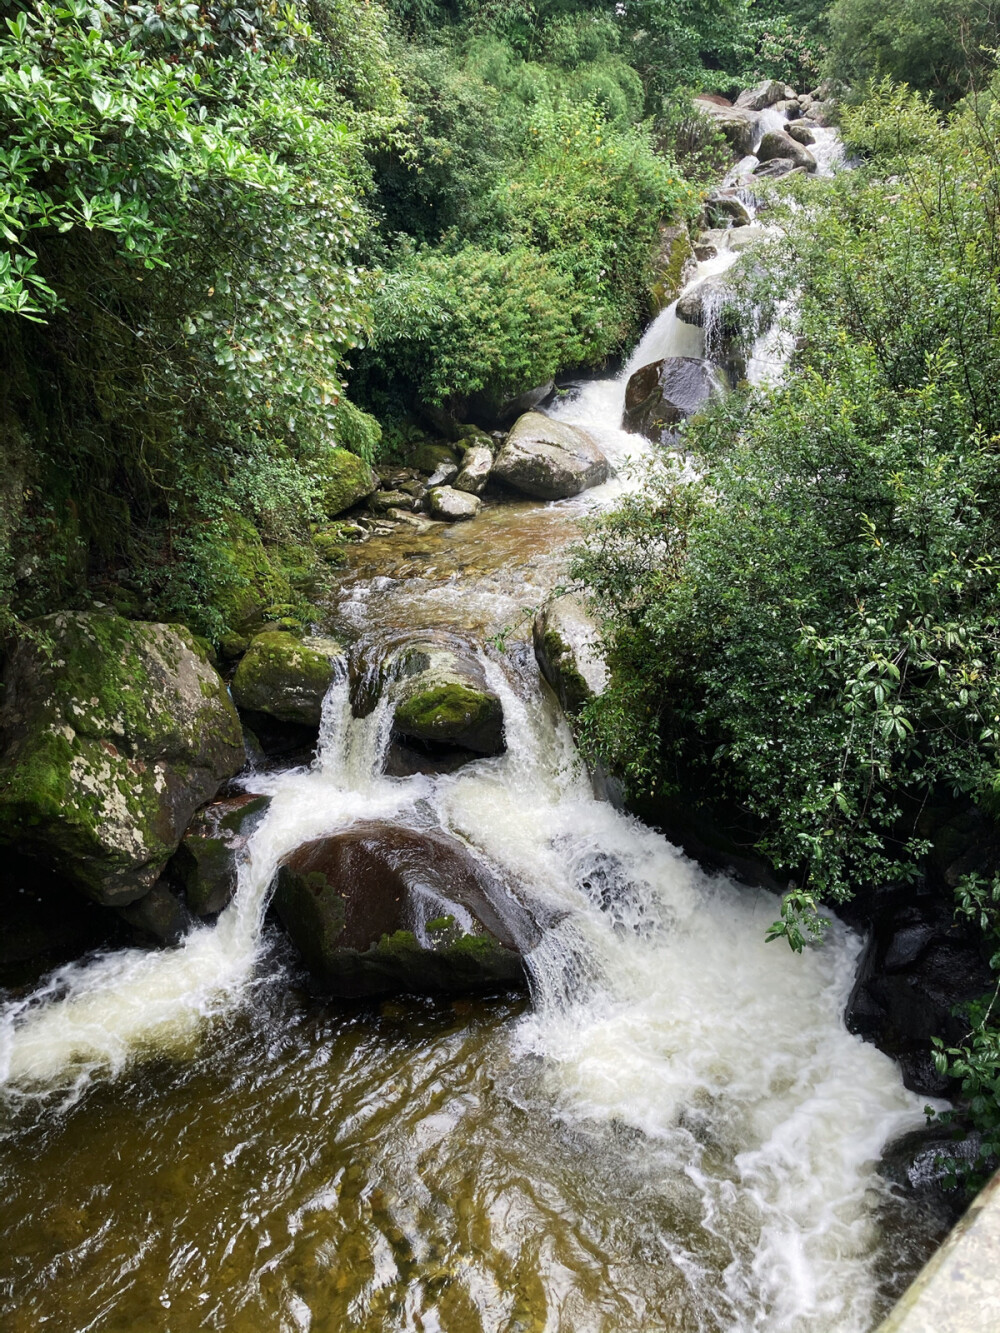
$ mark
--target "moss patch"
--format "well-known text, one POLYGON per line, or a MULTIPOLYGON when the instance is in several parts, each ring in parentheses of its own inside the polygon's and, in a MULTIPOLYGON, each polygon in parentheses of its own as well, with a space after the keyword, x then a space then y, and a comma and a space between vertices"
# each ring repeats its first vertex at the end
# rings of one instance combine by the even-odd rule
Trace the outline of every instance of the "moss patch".
POLYGON ((494 696, 458 682, 430 683, 427 688, 415 690, 396 707, 395 726, 401 735, 421 741, 457 744, 492 754, 502 747, 503 712, 499 700, 494 696))
POLYGON ((254 638, 239 665, 232 682, 232 696, 238 707, 271 716, 282 722, 318 726, 321 718, 323 700, 335 676, 343 651, 333 640, 314 638, 299 639, 293 633, 277 630, 260 633, 254 638))
POLYGON ((359 503, 377 489, 378 481, 370 466, 362 458, 346 449, 337 447, 330 450, 321 458, 318 470, 321 489, 321 506, 324 513, 332 518, 359 503))

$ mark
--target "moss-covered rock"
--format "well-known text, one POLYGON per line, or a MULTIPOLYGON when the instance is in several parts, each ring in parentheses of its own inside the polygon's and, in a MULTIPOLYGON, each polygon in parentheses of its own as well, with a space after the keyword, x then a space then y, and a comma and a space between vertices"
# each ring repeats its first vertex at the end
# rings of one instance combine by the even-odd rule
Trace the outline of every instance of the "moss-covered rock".
POLYGON ((0 842, 15 844, 107 905, 121 905, 145 895, 176 848, 194 810, 215 794, 222 781, 243 767, 244 752, 239 720, 222 682, 184 627, 126 620, 114 615, 60 613, 34 621, 7 661, 0 726, 0 842))
POLYGON ((236 890, 239 863, 251 836, 270 804, 270 797, 242 793, 212 802, 197 812, 185 833, 179 848, 168 868, 168 875, 183 887, 188 908, 198 917, 210 916, 224 910, 236 890))
POLYGON ((436 745, 457 746, 479 754, 496 754, 504 749, 502 704, 496 694, 489 690, 478 662, 444 645, 430 642, 411 646, 404 651, 396 666, 394 729, 397 735, 407 740, 436 745))
POLYGON ((301 846, 280 866, 273 904, 318 987, 339 996, 358 996, 406 991, 465 991, 524 983, 521 952, 536 942, 534 924, 489 868, 456 840, 445 835, 371 823, 301 846))
POLYGON ((580 599, 573 595, 566 595, 553 600, 539 612, 534 621, 533 634, 536 659, 543 676, 555 692, 565 712, 571 717, 576 715, 588 701, 603 692, 607 682, 607 668, 600 650, 597 627, 580 599))
POLYGON ((459 460, 457 451, 449 445, 443 442, 434 443, 425 441, 419 444, 413 452, 411 461, 414 468, 431 475, 443 464, 457 464, 459 460))
POLYGON ((687 227, 683 225, 661 225, 658 249, 654 267, 654 275, 650 290, 650 306, 652 315, 658 314, 675 300, 695 270, 696 260, 687 227))
POLYGON ((343 650, 335 640, 318 636, 308 636, 301 639, 285 631, 267 631, 255 636, 239 665, 231 685, 232 696, 238 707, 252 712, 265 714, 282 722, 318 726, 321 719, 323 701, 331 684, 343 667, 343 650))
POLYGON ((331 518, 344 512, 368 497, 378 488, 378 479, 369 465, 362 458, 346 449, 335 447, 326 452, 319 461, 318 471, 321 485, 321 506, 324 513, 331 518))
POLYGON ((289 603, 293 594, 286 574, 272 562, 255 526, 239 514, 230 514, 226 520, 228 536, 221 546, 222 568, 217 586, 212 591, 213 605, 230 631, 244 631, 260 623, 265 608, 276 603, 289 603))

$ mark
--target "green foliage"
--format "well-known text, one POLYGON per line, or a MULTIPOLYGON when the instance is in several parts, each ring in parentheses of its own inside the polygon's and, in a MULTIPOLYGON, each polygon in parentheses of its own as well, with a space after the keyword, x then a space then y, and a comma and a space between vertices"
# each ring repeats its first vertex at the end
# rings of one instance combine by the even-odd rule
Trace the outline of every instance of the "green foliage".
POLYGON ((886 77, 932 95, 937 106, 950 106, 978 83, 985 82, 994 63, 1000 12, 993 0, 834 0, 827 18, 830 36, 829 73, 854 85, 886 77))
MULTIPOLYGON (((665 471, 656 473, 648 491, 599 527, 579 565, 603 613, 614 676, 609 695, 590 709, 590 743, 639 790, 687 795, 698 790, 707 805, 737 818, 795 888, 777 931, 798 947, 811 936, 816 904, 846 899, 858 885, 908 881, 919 873, 927 848, 916 819, 929 797, 981 802, 995 792, 1000 731, 1000 475, 995 460, 1000 421, 1000 347, 996 243, 1000 177, 993 148, 996 113, 982 126, 969 113, 944 129, 928 117, 924 152, 893 183, 890 209, 878 167, 847 174, 829 185, 805 183, 811 206, 794 227, 788 281, 801 289, 800 328, 806 344, 784 386, 733 398, 690 430, 686 444, 701 458, 708 502, 686 510, 679 496, 698 492, 665 471)), ((870 111, 878 119, 888 115, 884 96, 870 111)))

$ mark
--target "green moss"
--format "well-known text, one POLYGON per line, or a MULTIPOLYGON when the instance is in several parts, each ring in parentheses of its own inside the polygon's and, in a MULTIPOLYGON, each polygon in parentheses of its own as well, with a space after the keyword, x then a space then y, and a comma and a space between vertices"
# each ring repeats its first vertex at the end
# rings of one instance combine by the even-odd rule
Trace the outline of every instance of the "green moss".
POLYGON ((658 314, 676 300, 682 290, 685 268, 695 258, 687 228, 677 226, 664 229, 661 235, 661 244, 655 278, 650 288, 650 308, 653 315, 658 314))
POLYGON ((395 715, 397 728, 406 735, 425 740, 451 740, 469 730, 493 723, 502 715, 498 702, 494 697, 457 682, 432 686, 414 694, 398 706, 395 715))
POLYGON ((321 508, 328 517, 333 517, 349 509, 370 495, 377 487, 377 480, 368 463, 362 458, 346 449, 337 447, 324 454, 317 467, 321 489, 321 508))
POLYGON ((234 514, 227 517, 228 539, 222 543, 224 570, 212 595, 213 603, 229 630, 244 631, 260 622, 263 609, 272 603, 289 603, 292 596, 291 586, 286 574, 272 562, 256 528, 244 517, 234 514))
POLYGON ((257 634, 239 664, 231 685, 232 696, 238 707, 252 711, 266 713, 281 721, 318 726, 324 698, 333 678, 340 647, 328 640, 300 640, 288 631, 275 630, 257 634))
POLYGON ((411 465, 422 472, 433 473, 440 465, 448 463, 458 463, 459 459, 454 449, 443 442, 439 443, 422 442, 413 452, 410 458, 411 465))

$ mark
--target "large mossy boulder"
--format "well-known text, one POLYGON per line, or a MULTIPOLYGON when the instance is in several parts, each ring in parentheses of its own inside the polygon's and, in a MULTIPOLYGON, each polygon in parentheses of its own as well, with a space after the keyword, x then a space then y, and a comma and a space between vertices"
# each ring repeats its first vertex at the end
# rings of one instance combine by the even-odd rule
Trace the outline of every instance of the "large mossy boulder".
POLYGON ((274 907, 319 989, 345 998, 399 992, 467 991, 524 984, 522 950, 536 942, 531 920, 490 869, 457 840, 439 832, 418 831, 382 823, 365 823, 297 848, 280 867, 275 881, 274 907))
POLYGON ((571 717, 577 716, 586 703, 604 692, 608 677, 607 666, 601 651, 597 626, 580 598, 571 593, 551 600, 536 616, 533 627, 533 638, 535 654, 541 673, 555 693, 565 713, 571 717))
POLYGON ((0 732, 0 842, 12 844, 77 885, 102 905, 124 905, 147 894, 176 848, 196 808, 215 795, 222 782, 242 768, 245 755, 239 719, 222 682, 189 632, 181 626, 129 621, 115 615, 64 612, 35 621, 10 655, 5 674, 0 732))
POLYGON ((632 433, 640 434, 654 442, 662 442, 686 419, 700 411, 724 392, 723 378, 717 367, 708 360, 689 357, 669 357, 641 368, 630 377, 626 389, 622 428, 632 433))
POLYGON ((211 802, 195 814, 168 869, 168 876, 183 887, 188 908, 198 917, 211 916, 223 910, 231 900, 237 887, 239 865, 250 839, 270 804, 269 796, 241 793, 211 802))
POLYGON ((370 466, 361 457, 341 447, 334 447, 326 452, 319 461, 318 471, 321 488, 320 502, 324 513, 331 519, 363 501, 378 489, 378 479, 370 466))
POLYGON ((492 475, 506 484, 534 498, 553 500, 574 496, 607 480, 610 471, 608 461, 591 436, 576 427, 535 412, 530 412, 518 418, 494 463, 492 475))
POLYGON ((393 668, 394 734, 405 741, 433 747, 454 747, 477 754, 493 755, 504 750, 503 710, 500 698, 488 688, 481 666, 474 658, 435 641, 410 645, 402 652, 393 668))
POLYGON ((320 636, 307 636, 301 639, 288 632, 274 630, 260 633, 251 642, 235 673, 231 686, 233 701, 243 710, 266 715, 280 722, 318 728, 321 719, 323 702, 331 684, 344 669, 344 655, 341 646, 334 640, 320 636))
POLYGON ((260 624, 268 607, 291 603, 293 595, 288 575, 265 547, 257 530, 246 517, 233 513, 224 518, 225 536, 219 543, 218 582, 212 593, 212 603, 230 630, 247 632, 260 624))

